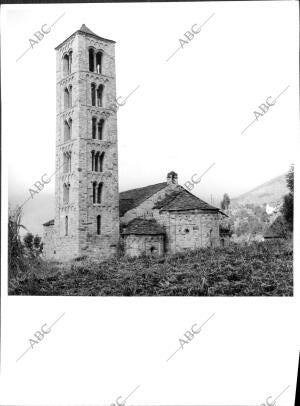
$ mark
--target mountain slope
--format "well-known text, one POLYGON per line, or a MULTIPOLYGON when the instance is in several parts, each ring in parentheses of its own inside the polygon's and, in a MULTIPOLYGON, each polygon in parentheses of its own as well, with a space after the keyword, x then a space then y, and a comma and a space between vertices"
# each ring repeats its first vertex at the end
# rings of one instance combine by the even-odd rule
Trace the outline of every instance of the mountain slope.
POLYGON ((275 178, 241 195, 236 198, 232 199, 231 203, 233 207, 248 204, 252 204, 260 206, 267 204, 274 206, 278 204, 282 199, 285 194, 288 193, 288 189, 286 185, 286 174, 284 174, 275 178))

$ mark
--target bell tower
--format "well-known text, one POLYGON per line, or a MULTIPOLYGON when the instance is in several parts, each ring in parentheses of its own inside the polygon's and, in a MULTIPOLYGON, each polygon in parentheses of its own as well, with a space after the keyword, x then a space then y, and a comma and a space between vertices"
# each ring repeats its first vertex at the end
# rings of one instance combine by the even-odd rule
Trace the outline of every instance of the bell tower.
POLYGON ((116 112, 109 108, 109 101, 116 99, 115 54, 115 42, 98 36, 83 25, 79 29, 56 48, 57 55, 56 62, 56 160, 55 195, 55 221, 54 225, 55 247, 55 258, 63 260, 85 255, 106 259, 116 253, 119 241, 119 204, 118 181, 117 124, 116 112))

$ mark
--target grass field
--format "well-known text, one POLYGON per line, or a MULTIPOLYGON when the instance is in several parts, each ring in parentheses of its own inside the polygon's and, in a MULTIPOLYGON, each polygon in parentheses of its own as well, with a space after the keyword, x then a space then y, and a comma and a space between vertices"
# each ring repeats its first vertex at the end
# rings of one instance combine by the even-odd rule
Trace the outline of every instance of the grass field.
POLYGON ((293 296, 293 256, 292 243, 283 242, 261 242, 243 246, 239 245, 232 245, 226 248, 213 249, 209 248, 157 258, 144 257, 132 259, 121 257, 101 263, 97 260, 83 259, 74 260, 67 263, 53 263, 36 260, 30 264, 30 269, 17 278, 9 280, 9 295, 60 295, 109 296, 293 296))

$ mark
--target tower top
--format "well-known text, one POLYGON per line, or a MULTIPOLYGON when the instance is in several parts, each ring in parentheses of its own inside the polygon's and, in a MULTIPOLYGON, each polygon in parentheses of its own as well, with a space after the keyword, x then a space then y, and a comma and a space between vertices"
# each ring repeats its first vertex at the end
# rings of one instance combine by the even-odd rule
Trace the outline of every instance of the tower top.
POLYGON ((96 34, 89 29, 85 24, 82 24, 79 30, 80 31, 85 33, 88 34, 96 36, 98 35, 96 34))
POLYGON ((77 34, 81 34, 91 36, 98 39, 112 43, 115 43, 115 41, 105 38, 99 36, 92 31, 84 24, 82 24, 79 30, 76 31, 70 36, 55 48, 55 50, 59 49, 63 44, 73 36, 74 36, 77 34))

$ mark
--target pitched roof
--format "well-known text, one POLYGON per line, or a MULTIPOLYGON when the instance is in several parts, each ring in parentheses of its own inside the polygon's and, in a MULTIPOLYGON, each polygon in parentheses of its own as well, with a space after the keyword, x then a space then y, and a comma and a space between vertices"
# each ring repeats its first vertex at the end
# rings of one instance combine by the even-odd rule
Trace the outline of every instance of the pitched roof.
POLYGON ((179 187, 167 195, 164 199, 157 203, 154 207, 155 208, 167 211, 181 211, 197 209, 208 211, 221 212, 218 208, 210 205, 204 201, 197 197, 192 194, 182 187, 180 185, 179 187))
POLYGON ((74 35, 78 33, 86 34, 87 35, 92 36, 95 38, 109 42, 114 43, 115 43, 115 41, 105 38, 99 36, 92 31, 84 24, 82 24, 79 30, 76 31, 61 43, 54 49, 57 49, 62 45, 74 35))
POLYGON ((97 34, 96 34, 89 29, 85 24, 82 24, 82 25, 78 31, 91 35, 97 36, 97 34))
POLYGON ((161 209, 165 206, 166 206, 173 201, 176 196, 182 192, 182 191, 179 187, 174 190, 172 190, 169 192, 167 192, 165 198, 164 198, 156 203, 153 208, 157 209, 161 209))
POLYGON ((165 234, 165 232, 164 228, 157 223, 156 220, 152 219, 147 220, 142 218, 135 218, 127 224, 125 228, 123 229, 122 234, 128 235, 132 234, 139 235, 160 235, 165 234))
POLYGON ((145 187, 133 189, 119 193, 120 209, 120 216, 122 217, 127 211, 137 207, 143 202, 153 195, 161 190, 167 186, 167 182, 157 183, 159 184, 150 185, 145 187))
MULTIPOLYGON (((177 188, 167 193, 165 198, 155 204, 153 208, 169 211, 181 211, 197 209, 208 211, 218 212, 228 217, 228 216, 219 209, 209 204, 195 196, 179 185, 177 188)), ((119 196, 119 213, 121 218, 127 211, 135 208, 152 196, 167 186, 167 182, 163 182, 158 184, 150 185, 145 187, 128 190, 120 193, 119 196)), ((50 220, 49 222, 42 224, 45 226, 53 225, 55 220, 50 220)))

